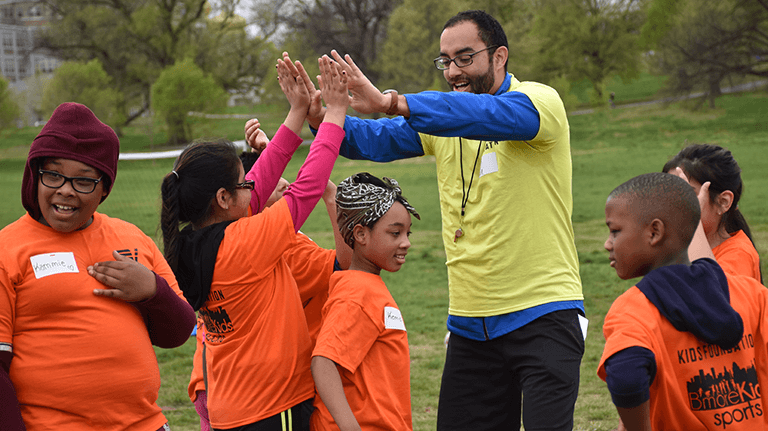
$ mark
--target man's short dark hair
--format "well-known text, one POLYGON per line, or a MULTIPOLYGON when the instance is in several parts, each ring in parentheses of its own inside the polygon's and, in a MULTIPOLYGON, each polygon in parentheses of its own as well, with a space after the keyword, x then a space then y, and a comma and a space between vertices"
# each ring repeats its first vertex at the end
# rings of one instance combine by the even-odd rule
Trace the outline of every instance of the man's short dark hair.
POLYGON ((690 244, 701 217, 701 212, 698 199, 692 187, 686 181, 675 175, 664 173, 648 173, 633 178, 617 187, 610 193, 608 200, 619 197, 628 199, 631 211, 636 213, 641 223, 646 224, 657 218, 663 221, 670 232, 676 233, 684 244, 690 244))
MULTIPOLYGON (((485 43, 487 47, 496 46, 503 46, 509 49, 506 35, 500 23, 495 18, 484 11, 480 10, 467 10, 459 13, 448 20, 444 26, 443 30, 463 22, 468 21, 474 22, 478 29, 480 39, 485 43)), ((508 58, 504 65, 505 71, 507 70, 508 58)), ((489 50, 491 54, 496 51, 495 50, 489 50)))

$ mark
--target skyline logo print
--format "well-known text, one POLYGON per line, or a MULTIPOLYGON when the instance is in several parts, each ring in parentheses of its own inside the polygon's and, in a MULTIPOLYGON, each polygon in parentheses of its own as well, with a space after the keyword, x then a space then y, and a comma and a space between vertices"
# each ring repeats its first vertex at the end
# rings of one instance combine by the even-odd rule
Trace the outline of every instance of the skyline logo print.
POLYGON ((226 334, 234 331, 234 325, 226 310, 222 307, 218 307, 214 309, 209 309, 204 307, 199 310, 200 316, 204 322, 206 330, 205 336, 207 342, 218 344, 223 342, 226 334))
POLYGON ((693 411, 725 410, 714 414, 714 424, 726 429, 728 425, 741 422, 763 416, 761 401, 761 389, 758 381, 756 365, 753 360, 751 366, 743 368, 733 361, 730 371, 725 365, 719 372, 712 366, 707 373, 702 368, 697 375, 690 379, 687 383, 689 406, 693 411))

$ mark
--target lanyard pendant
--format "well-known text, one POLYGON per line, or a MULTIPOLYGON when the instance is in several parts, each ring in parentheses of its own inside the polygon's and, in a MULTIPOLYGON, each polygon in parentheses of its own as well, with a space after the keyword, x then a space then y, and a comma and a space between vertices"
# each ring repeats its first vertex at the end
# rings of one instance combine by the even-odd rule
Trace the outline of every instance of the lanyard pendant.
POLYGON ((463 235, 463 230, 460 228, 455 231, 454 243, 455 242, 457 242, 458 238, 462 237, 463 235))

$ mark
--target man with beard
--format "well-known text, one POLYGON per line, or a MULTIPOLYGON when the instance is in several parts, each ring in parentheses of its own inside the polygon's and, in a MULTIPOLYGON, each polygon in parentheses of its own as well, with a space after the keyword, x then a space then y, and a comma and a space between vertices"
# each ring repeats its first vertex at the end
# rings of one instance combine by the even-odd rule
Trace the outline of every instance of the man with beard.
MULTIPOLYGON (((584 334, 580 325, 584 309, 572 224, 572 173, 568 122, 563 104, 555 90, 540 83, 519 81, 507 71, 508 43, 500 23, 483 11, 465 11, 448 20, 440 38, 440 55, 434 62, 453 90, 449 93, 432 91, 403 95, 391 90, 382 94, 360 71, 349 56, 332 55, 348 75, 352 108, 363 114, 379 112, 399 116, 369 121, 347 116, 341 156, 381 162, 432 154, 436 159, 450 300, 447 324, 451 334, 442 378, 437 430, 497 430, 520 429, 521 411, 525 430, 571 430, 579 380, 579 367, 584 348, 584 334)), ((310 107, 309 123, 316 128, 324 113, 317 102, 310 107)))

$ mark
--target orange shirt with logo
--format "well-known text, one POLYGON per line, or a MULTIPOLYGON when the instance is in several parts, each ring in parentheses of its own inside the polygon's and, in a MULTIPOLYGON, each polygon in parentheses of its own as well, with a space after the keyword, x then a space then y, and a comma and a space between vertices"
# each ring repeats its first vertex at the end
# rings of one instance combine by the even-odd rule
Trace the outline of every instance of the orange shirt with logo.
POLYGON ((134 225, 96 212, 93 221, 86 229, 63 234, 34 220, 27 214, 0 232, 0 348, 12 349, 13 355, 9 374, 17 393, 23 419, 28 429, 72 430, 77 429, 121 430, 157 430, 167 421, 156 402, 161 381, 157 361, 146 326, 138 309, 128 302, 94 295, 92 290, 105 287, 86 272, 88 266, 100 261, 113 261, 112 250, 136 260, 164 278, 175 292, 181 295, 173 273, 154 242, 134 225))
POLYGON ((209 417, 212 427, 227 429, 254 423, 279 413, 313 396, 314 390, 310 367, 311 344, 296 283, 283 256, 284 252, 296 244, 296 234, 288 206, 284 198, 256 216, 242 218, 228 225, 219 248, 208 299, 199 312, 205 327, 204 362, 207 369, 207 393, 209 417))
POLYGON ((652 429, 657 430, 706 430, 751 431, 768 429, 768 413, 761 397, 761 388, 768 384, 768 340, 766 336, 768 317, 768 290, 751 278, 727 273, 731 305, 741 315, 744 325, 743 338, 735 348, 727 350, 700 340, 690 333, 677 331, 637 287, 633 287, 616 299, 606 316, 603 329, 606 342, 597 373, 601 379, 606 380, 605 361, 617 352, 633 346, 643 347, 654 353, 657 367, 655 378, 650 387, 650 402, 652 429))
MULTIPOLYGON (((328 295, 328 286, 330 277, 333 272, 335 256, 335 250, 321 248, 305 234, 298 232, 296 236, 296 244, 284 253, 283 256, 297 284, 313 346, 320 328, 322 308, 328 295)), ((205 387, 202 368, 202 338, 205 330, 202 319, 198 319, 197 332, 197 344, 193 360, 193 368, 188 389, 189 398, 194 402, 197 398, 196 391, 205 391, 205 387)))
MULTIPOLYGON (((412 430, 412 422, 410 388, 410 360, 406 328, 400 311, 383 281, 379 275, 353 270, 335 272, 331 277, 329 297, 323 311, 322 326, 312 356, 322 356, 336 362, 347 400, 358 422, 362 429, 403 430, 412 430)), ((311 428, 316 431, 338 429, 330 413, 317 394, 314 403, 316 409, 311 418, 311 428)))

